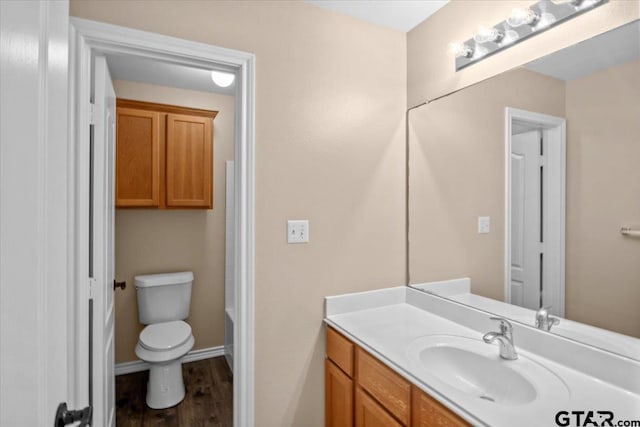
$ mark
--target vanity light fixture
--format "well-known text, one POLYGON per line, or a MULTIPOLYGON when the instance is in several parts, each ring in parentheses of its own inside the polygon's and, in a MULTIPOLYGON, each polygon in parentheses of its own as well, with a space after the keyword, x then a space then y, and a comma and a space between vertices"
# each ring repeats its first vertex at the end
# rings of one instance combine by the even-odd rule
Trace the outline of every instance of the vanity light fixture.
POLYGON ((211 77, 214 83, 218 86, 224 88, 228 87, 233 83, 235 79, 235 75, 231 73, 213 70, 211 73, 211 77))
POLYGON ((506 20, 491 27, 480 27, 475 35, 470 39, 462 43, 454 43, 450 45, 450 51, 455 58, 455 66, 457 71, 497 52, 521 41, 531 36, 535 35, 608 2, 610 0, 541 0, 529 7, 518 8, 514 9, 506 20))

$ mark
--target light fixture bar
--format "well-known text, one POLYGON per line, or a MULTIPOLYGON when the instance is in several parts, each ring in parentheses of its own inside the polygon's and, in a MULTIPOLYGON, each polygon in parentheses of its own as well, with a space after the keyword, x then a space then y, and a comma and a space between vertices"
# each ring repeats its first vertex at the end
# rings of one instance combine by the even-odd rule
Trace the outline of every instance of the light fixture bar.
POLYGON ((478 34, 463 43, 454 44, 455 60, 455 67, 458 71, 483 59, 520 42, 532 36, 536 35, 608 2, 608 0, 541 0, 527 8, 514 9, 511 15, 504 21, 492 27, 481 29, 478 34))

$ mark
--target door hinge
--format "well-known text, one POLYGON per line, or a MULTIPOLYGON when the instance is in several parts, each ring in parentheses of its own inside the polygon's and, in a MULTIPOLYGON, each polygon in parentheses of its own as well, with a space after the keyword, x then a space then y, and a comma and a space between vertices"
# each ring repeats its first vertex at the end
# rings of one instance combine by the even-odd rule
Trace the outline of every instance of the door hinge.
POLYGON ((96 125, 98 121, 101 117, 100 112, 101 114, 101 106, 94 103, 89 103, 89 121, 90 125, 96 125))
POLYGON ((89 299, 95 298, 94 297, 94 293, 96 281, 95 278, 89 278, 88 281, 89 281, 88 286, 89 284, 89 299))

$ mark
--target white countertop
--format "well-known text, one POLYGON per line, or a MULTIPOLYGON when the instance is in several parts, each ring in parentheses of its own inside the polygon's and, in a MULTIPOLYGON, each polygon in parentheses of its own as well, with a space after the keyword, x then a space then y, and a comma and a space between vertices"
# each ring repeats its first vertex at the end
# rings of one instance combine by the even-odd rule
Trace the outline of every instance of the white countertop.
MULTIPOLYGON (((563 381, 569 391, 567 400, 555 402, 546 400, 542 411, 540 405, 506 406, 462 394, 448 387, 442 387, 430 380, 412 366, 407 349, 412 342, 425 335, 446 334, 481 339, 483 334, 476 329, 432 312, 449 313, 454 318, 466 317, 464 323, 471 322, 487 332, 496 329, 486 314, 406 287, 398 287, 385 290, 327 298, 325 322, 374 355, 396 372, 437 399, 472 424, 499 427, 555 425, 556 412, 577 410, 592 411, 604 410, 613 412, 616 420, 640 420, 640 384, 637 388, 626 389, 613 381, 608 382, 572 368, 570 356, 561 361, 555 361, 518 347, 519 333, 527 345, 531 346, 532 339, 524 336, 534 331, 527 331, 514 325, 514 341, 519 354, 547 368, 563 381), (471 310, 467 315, 463 310, 471 310)), ((541 343, 549 343, 549 339, 560 339, 558 346, 566 352, 571 351, 572 342, 544 334, 541 343)), ((621 370, 638 369, 625 374, 640 380, 640 365, 629 365, 629 361, 622 361, 621 370)), ((602 360, 602 354, 591 355, 582 347, 576 350, 575 356, 581 358, 581 364, 586 359, 602 360)), ((539 395, 544 396, 545 390, 538 390, 539 395)), ((614 357, 610 363, 615 363, 619 360, 614 357)), ((599 421, 596 414, 594 420, 599 421)))

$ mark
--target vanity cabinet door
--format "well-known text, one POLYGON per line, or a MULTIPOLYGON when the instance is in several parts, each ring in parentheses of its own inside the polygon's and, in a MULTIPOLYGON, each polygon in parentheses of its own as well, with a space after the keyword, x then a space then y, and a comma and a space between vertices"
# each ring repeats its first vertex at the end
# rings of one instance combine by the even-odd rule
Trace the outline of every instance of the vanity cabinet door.
POLYGON ((328 359, 325 359, 325 427, 353 427, 353 382, 344 372, 328 359))
POLYGON ((211 209, 213 205, 213 196, 212 192, 213 182, 213 122, 210 118, 175 114, 167 114, 166 148, 166 207, 190 207, 211 209))
POLYGON ((160 176, 160 117, 158 112, 149 111, 131 108, 117 108, 117 118, 116 131, 117 135, 116 154, 116 207, 159 207, 160 176))
POLYGON ((355 409, 356 427, 402 427, 402 424, 397 421, 381 406, 366 393, 358 387, 356 388, 355 403, 355 409))
POLYGON ((412 390, 412 427, 466 427, 471 425, 427 394, 423 392, 413 385, 412 390))

